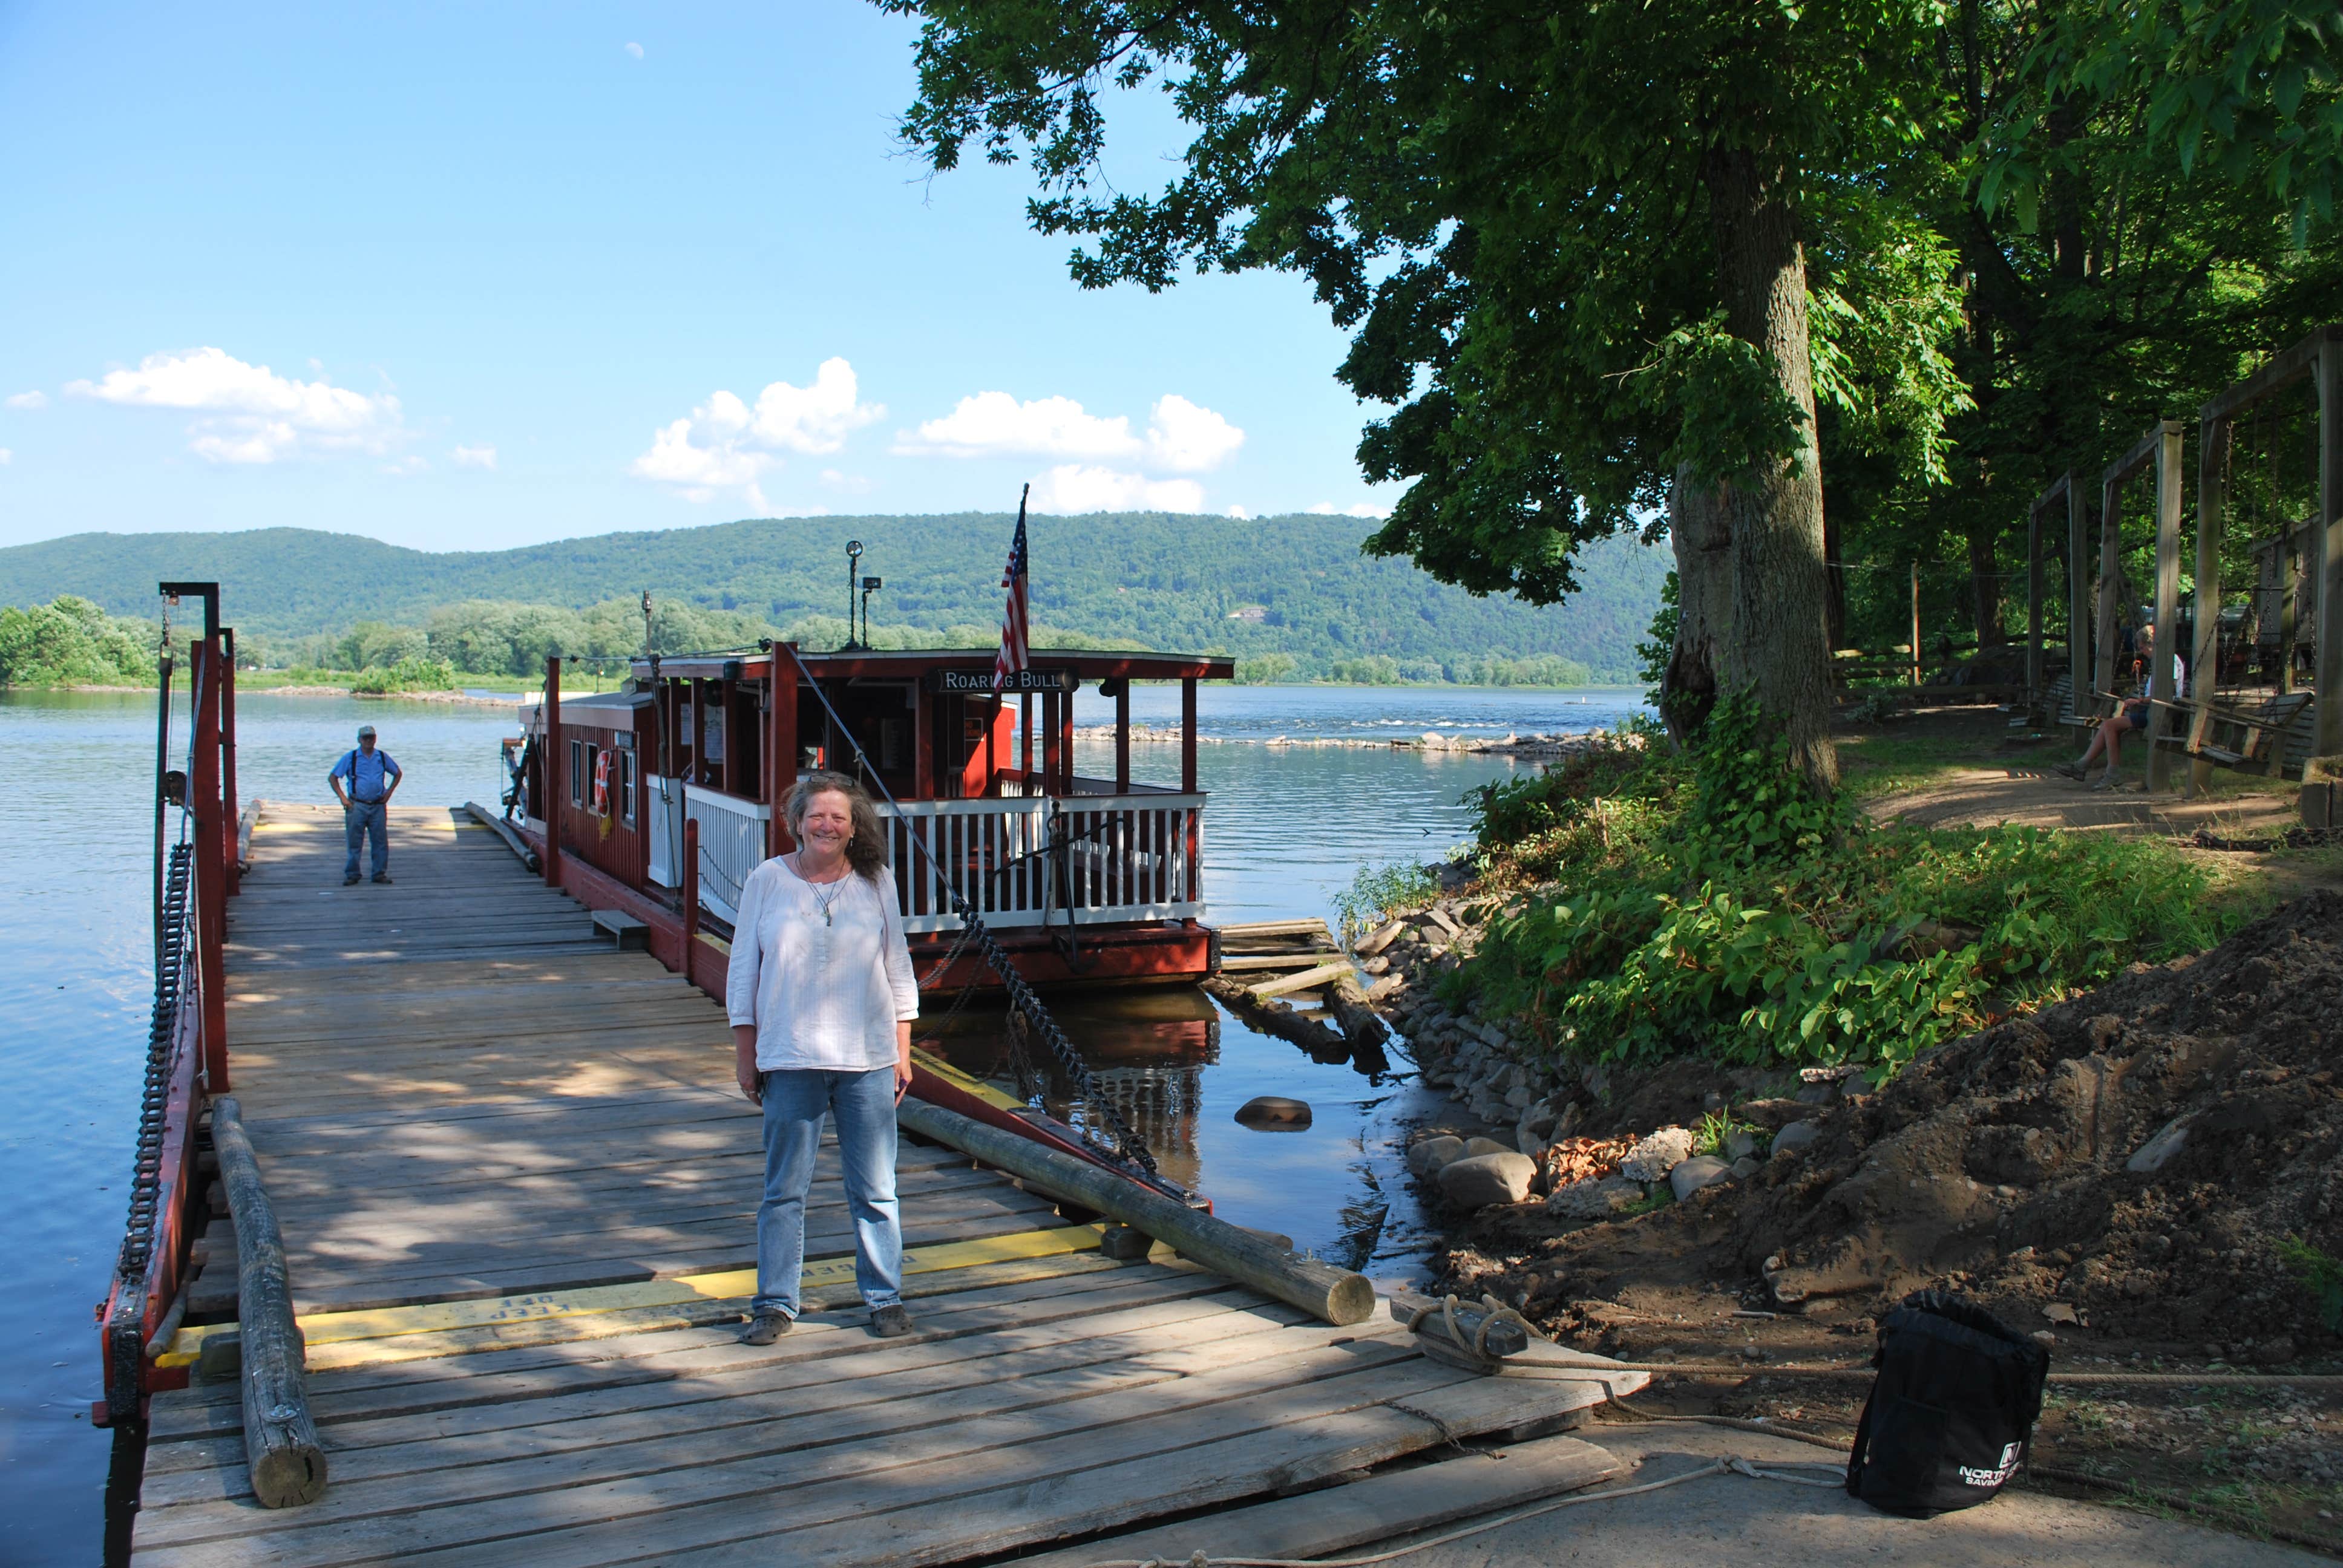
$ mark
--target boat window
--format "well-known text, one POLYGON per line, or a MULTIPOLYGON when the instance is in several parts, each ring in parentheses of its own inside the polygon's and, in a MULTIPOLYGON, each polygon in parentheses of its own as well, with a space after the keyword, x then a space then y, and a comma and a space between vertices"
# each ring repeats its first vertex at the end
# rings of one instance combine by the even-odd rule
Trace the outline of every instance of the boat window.
POLYGON ((573 739, 568 744, 568 784, 569 802, 572 807, 583 806, 585 800, 584 785, 587 763, 583 741, 573 739))
POLYGON ((626 827, 633 828, 637 821, 637 756, 632 750, 618 752, 620 779, 621 817, 626 827))

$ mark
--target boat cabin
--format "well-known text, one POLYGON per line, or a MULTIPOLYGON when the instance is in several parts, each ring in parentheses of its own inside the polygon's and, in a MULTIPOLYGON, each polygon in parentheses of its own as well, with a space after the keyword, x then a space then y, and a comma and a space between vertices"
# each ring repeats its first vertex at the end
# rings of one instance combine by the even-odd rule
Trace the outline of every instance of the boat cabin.
POLYGON ((555 696, 524 713, 526 737, 508 749, 515 813, 539 841, 558 824, 558 849, 634 890, 729 936, 741 884, 762 859, 793 847, 777 805, 800 773, 826 769, 860 778, 879 807, 915 963, 930 990, 1000 982, 963 945, 955 896, 968 901, 1035 983, 1092 984, 1192 980, 1209 972, 1211 955, 1200 863, 1204 794, 1196 788, 1197 682, 1233 677, 1231 658, 1042 649, 996 694, 991 650, 804 652, 786 643, 759 651, 636 658, 622 690, 584 698, 555 696), (1132 776, 1130 689, 1132 680, 1179 681, 1183 694, 1177 785, 1140 783, 1132 776), (1079 766, 1072 699, 1086 684, 1116 702, 1112 740, 1085 742, 1079 766))

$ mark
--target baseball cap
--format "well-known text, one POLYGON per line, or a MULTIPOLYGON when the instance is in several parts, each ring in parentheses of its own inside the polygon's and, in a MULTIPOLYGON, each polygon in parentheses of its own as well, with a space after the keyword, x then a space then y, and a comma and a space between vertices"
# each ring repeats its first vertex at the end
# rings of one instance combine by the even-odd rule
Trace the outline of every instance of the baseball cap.
POLYGON ((369 725, 361 726, 357 733, 357 739, 372 739, 376 737, 376 731, 373 726, 369 725))

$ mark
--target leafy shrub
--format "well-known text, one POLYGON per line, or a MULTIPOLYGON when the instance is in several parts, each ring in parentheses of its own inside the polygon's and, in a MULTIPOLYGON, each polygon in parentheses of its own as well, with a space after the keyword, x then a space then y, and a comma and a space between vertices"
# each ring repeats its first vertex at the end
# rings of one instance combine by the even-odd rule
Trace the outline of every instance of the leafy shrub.
POLYGON ((411 655, 388 667, 363 670, 350 687, 354 693, 375 695, 402 692, 453 689, 456 684, 456 671, 448 659, 411 655))
POLYGON ((2316 1299, 2321 1322, 2329 1332, 2343 1332, 2343 1261, 2292 1234, 2282 1239, 2278 1249, 2280 1261, 2304 1282, 2316 1299))
POLYGON ((1393 913, 1429 901, 1438 890, 1437 878, 1430 867, 1396 861, 1378 867, 1362 868, 1347 889, 1333 900, 1346 940, 1389 918, 1393 913))
POLYGON ((94 602, 70 595, 28 608, 0 607, 0 687, 45 687, 68 685, 130 685, 150 687, 156 681, 157 631, 152 625, 109 617, 94 602))
POLYGON ((2161 843, 2022 828, 1935 829, 1869 823, 1841 797, 1820 800, 1805 788, 1753 702, 1720 700, 1691 751, 1602 755, 1542 779, 1481 792, 1478 828, 1482 863, 1517 879, 1535 872, 1551 885, 1493 924, 1473 961, 1447 979, 1454 1000, 1477 993, 1484 1010, 1522 1016, 1556 1056, 1610 1060, 1694 1051, 1755 1065, 1866 1063, 1882 1078, 1921 1051, 2007 1010, 2106 980, 2134 960, 2157 960, 2213 944, 2240 918, 2205 903, 2203 875, 2161 843))

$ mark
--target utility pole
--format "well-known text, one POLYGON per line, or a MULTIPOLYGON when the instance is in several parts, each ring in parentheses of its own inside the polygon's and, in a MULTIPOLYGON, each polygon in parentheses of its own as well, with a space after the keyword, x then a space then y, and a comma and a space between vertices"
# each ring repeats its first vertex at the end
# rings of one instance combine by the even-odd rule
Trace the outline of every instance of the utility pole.
POLYGON ((644 652, 646 658, 651 658, 654 651, 652 642, 652 621, 653 618, 652 600, 650 594, 646 588, 641 595, 641 612, 645 627, 644 652))

